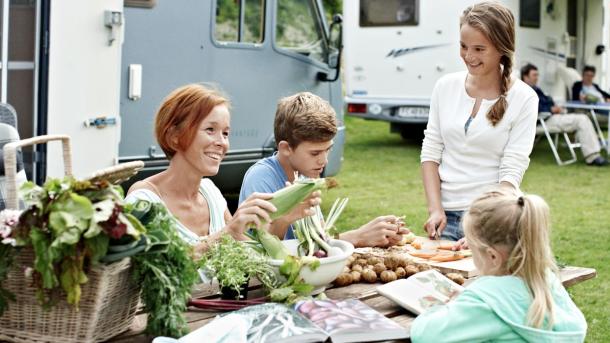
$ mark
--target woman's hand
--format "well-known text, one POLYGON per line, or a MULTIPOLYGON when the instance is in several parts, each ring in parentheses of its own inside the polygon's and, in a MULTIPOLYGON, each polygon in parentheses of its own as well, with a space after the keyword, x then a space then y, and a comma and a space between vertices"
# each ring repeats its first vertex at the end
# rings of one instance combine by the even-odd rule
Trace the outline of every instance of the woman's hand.
POLYGON ((404 228, 404 224, 400 218, 392 215, 382 216, 376 218, 359 228, 358 229, 346 232, 340 235, 341 239, 351 242, 356 247, 367 246, 376 247, 374 246, 385 247, 399 243, 402 239, 403 234, 409 233, 408 229, 404 228))
POLYGON ((428 234, 429 238, 434 239, 438 236, 439 238, 447 223, 447 219, 444 210, 437 210, 430 212, 428 220, 424 223, 424 229, 428 234))
POLYGON ((271 221, 270 213, 276 212, 277 210, 275 206, 267 200, 271 199, 274 195, 267 193, 254 193, 244 201, 237 209, 229 223, 228 222, 224 229, 236 239, 244 239, 243 233, 252 227, 261 227, 269 224, 271 221))

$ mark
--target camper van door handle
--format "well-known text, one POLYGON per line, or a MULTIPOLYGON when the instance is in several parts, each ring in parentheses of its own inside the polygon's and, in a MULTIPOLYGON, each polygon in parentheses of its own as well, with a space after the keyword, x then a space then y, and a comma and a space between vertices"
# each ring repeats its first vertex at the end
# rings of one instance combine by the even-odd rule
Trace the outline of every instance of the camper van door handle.
POLYGON ((116 125, 116 118, 112 117, 108 117, 102 116, 101 117, 91 118, 85 121, 84 124, 85 127, 95 127, 99 129, 105 128, 106 126, 111 125, 116 125))

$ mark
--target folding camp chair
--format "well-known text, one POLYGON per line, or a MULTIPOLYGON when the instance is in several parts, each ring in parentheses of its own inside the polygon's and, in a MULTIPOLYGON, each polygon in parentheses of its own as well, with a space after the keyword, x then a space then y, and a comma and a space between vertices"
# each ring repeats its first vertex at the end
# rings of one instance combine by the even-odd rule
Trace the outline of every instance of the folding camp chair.
POLYGON ((548 141, 551 149, 556 160, 557 164, 561 166, 571 164, 577 161, 577 157, 574 148, 580 148, 580 143, 570 141, 569 132, 563 131, 554 132, 556 131, 551 132, 545 122, 545 120, 551 116, 552 114, 548 112, 543 112, 538 114, 538 119, 537 134, 544 134, 548 141), (558 151, 559 145, 559 135, 563 135, 566 144, 571 156, 572 157, 568 160, 563 161, 559 155, 558 151))

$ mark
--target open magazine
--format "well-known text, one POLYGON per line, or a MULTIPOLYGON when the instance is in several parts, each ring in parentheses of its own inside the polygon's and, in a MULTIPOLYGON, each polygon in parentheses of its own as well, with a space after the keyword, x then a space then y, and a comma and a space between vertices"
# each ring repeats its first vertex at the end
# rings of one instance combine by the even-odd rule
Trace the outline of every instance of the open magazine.
POLYGON ((354 342, 362 342, 401 339, 409 337, 407 329, 398 324, 367 305, 361 301, 356 299, 348 299, 344 300, 310 300, 299 302, 295 307, 296 310, 311 321, 318 327, 327 333, 333 343, 354 342))
POLYGON ((418 315, 433 306, 445 304, 462 292, 464 288, 446 277, 434 269, 418 273, 406 279, 401 279, 388 283, 377 288, 378 293, 392 300, 408 310, 418 315))
POLYGON ((297 342, 323 342, 330 338, 333 343, 358 342, 399 339, 409 337, 407 329, 384 316, 357 299, 339 300, 309 300, 300 302, 293 308, 282 304, 268 303, 251 306, 218 317, 206 325, 179 339, 164 337, 157 337, 152 343, 188 343, 211 342, 236 342, 261 343, 280 342, 284 343, 297 342))

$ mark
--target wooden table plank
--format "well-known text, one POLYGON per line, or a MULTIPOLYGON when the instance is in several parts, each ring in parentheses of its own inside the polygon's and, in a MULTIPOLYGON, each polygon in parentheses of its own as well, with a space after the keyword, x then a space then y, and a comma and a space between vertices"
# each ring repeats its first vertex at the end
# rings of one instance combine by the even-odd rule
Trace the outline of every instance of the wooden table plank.
MULTIPOLYGON (((378 294, 376 288, 380 283, 371 284, 365 283, 359 283, 344 287, 327 289, 325 293, 329 298, 340 300, 352 298, 360 299, 365 303, 408 329, 410 328, 415 316, 392 301, 378 294)), ((143 333, 146 325, 146 314, 138 314, 128 331, 114 338, 110 342, 118 342, 122 343, 133 342, 150 342, 153 338, 143 333)), ((560 270, 560 276, 564 287, 569 287, 592 278, 596 277, 596 270, 591 268, 567 267, 560 270)), ((203 326, 212 320, 218 315, 227 312, 205 311, 190 308, 185 314, 187 319, 189 329, 193 331, 203 326)), ((192 294, 198 298, 218 298, 217 286, 199 285, 192 294)), ((258 283, 250 283, 249 296, 257 297, 262 295, 263 291, 258 283)), ((470 283, 477 278, 473 278, 466 281, 470 283)))

